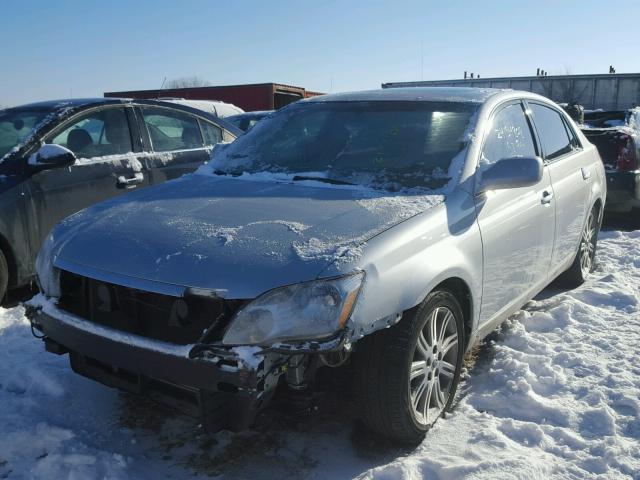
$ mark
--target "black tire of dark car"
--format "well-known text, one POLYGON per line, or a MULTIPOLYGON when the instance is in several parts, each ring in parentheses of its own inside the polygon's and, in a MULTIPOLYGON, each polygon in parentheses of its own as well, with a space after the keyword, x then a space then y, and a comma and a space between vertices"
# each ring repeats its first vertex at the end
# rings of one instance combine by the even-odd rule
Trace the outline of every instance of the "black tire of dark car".
POLYGON ((601 225, 600 212, 598 206, 594 206, 590 212, 582 232, 580 243, 576 256, 571 266, 567 271, 563 273, 559 279, 562 284, 570 288, 574 288, 579 286, 584 283, 587 277, 595 269, 595 260, 597 244, 597 240, 601 225))
POLYGON ((8 283, 8 265, 5 257, 0 250, 0 303, 2 303, 5 297, 7 289, 8 283))
MULTIPOLYGON (((463 314, 459 302, 450 291, 443 289, 432 291, 420 305, 405 313, 404 317, 397 325, 368 335, 359 342, 354 361, 355 365, 355 390, 359 414, 364 424, 370 429, 383 436, 407 444, 418 444, 436 420, 451 408, 459 381, 465 347, 463 314), (415 355, 418 350, 419 337, 423 339, 424 330, 431 318, 437 318, 438 311, 446 311, 453 315, 454 322, 449 326, 451 333, 450 338, 455 338, 457 349, 453 354, 450 366, 455 362, 455 369, 450 369, 446 393, 442 390, 447 395, 442 411, 437 411, 437 416, 430 421, 427 413, 420 420, 412 403, 412 380, 415 362, 415 355)), ((443 374, 433 369, 428 377, 425 373, 425 380, 438 376, 433 382, 438 382, 441 389, 443 374)), ((430 396, 431 388, 426 393, 426 399, 430 396)), ((436 351, 434 363, 439 355, 436 351)), ((429 410, 428 403, 425 411, 429 410)))

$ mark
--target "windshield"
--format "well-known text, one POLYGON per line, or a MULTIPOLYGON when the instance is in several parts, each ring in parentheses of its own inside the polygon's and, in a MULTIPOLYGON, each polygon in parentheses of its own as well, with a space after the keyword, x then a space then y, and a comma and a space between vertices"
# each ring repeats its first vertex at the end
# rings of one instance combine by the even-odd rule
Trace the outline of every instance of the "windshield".
POLYGON ((449 171, 452 161, 464 148, 466 130, 478 105, 470 103, 438 102, 358 102, 300 103, 284 109, 261 121, 245 135, 214 154, 211 166, 219 173, 235 174, 265 172, 299 174, 298 179, 319 178, 395 190, 414 187, 438 188, 444 186, 451 177, 449 171))
POLYGON ((42 109, 35 110, 27 109, 12 109, 8 110, 0 110, 0 159, 17 147, 23 144, 34 131, 35 129, 50 112, 50 111, 42 109))

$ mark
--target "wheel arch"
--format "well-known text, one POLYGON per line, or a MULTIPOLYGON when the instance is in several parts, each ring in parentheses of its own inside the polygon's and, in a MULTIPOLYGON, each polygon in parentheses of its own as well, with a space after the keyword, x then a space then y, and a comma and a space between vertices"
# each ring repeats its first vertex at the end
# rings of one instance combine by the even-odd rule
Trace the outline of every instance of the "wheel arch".
POLYGON ((592 208, 596 208, 598 213, 598 220, 601 225, 602 221, 604 209, 603 210, 604 204, 602 198, 598 197, 595 201, 592 208))
POLYGON ((14 286, 17 279, 17 263, 15 255, 11 246, 5 237, 0 233, 0 251, 4 256, 7 263, 8 269, 8 283, 9 287, 14 286))
POLYGON ((470 340, 473 329, 473 297, 469 286, 461 277, 449 277, 436 285, 431 291, 443 289, 449 290, 456 298, 460 304, 463 314, 463 320, 465 328, 465 347, 467 346, 470 340))

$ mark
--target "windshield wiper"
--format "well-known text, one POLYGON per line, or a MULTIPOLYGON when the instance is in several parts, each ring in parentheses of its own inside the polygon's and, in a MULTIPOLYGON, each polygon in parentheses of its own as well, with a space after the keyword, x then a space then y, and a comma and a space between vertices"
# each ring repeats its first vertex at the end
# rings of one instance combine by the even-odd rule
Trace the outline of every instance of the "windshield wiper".
POLYGON ((213 171, 213 174, 219 176, 228 176, 237 177, 242 175, 242 173, 236 172, 229 172, 217 169, 213 171))
POLYGON ((317 181, 330 184, 339 185, 356 185, 350 182, 341 180, 323 177, 311 176, 305 176, 295 175, 292 180, 295 181, 304 181, 306 180, 317 181))

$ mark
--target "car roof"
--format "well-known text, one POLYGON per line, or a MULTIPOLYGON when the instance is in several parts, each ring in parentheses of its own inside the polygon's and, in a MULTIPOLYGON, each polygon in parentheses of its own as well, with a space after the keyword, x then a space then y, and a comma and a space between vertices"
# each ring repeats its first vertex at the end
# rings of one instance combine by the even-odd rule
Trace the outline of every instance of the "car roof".
POLYGON ((492 96, 505 91, 500 89, 460 87, 406 87, 402 88, 389 88, 373 90, 330 94, 313 97, 303 101, 312 103, 321 102, 329 102, 338 101, 342 102, 355 101, 400 101, 423 102, 465 102, 482 103, 492 96))
MULTIPOLYGON (((217 116, 210 112, 183 104, 152 99, 133 99, 127 98, 98 97, 94 98, 83 98, 52 100, 32 103, 12 107, 8 110, 16 109, 27 110, 31 109, 35 110, 40 109, 49 110, 59 112, 75 112, 102 105, 116 105, 120 104, 151 105, 166 107, 207 118, 237 136, 244 133, 234 125, 222 118, 217 116)), ((54 119, 51 121, 58 121, 54 119)))

